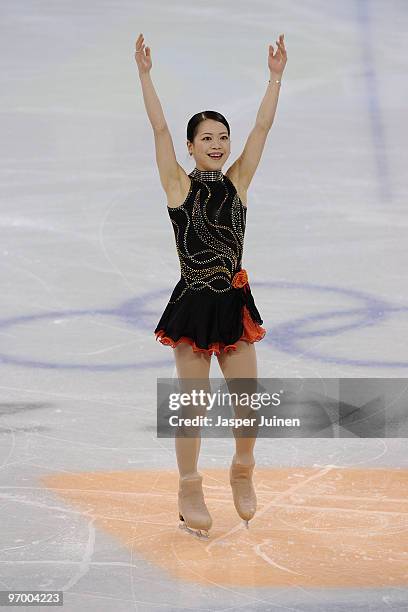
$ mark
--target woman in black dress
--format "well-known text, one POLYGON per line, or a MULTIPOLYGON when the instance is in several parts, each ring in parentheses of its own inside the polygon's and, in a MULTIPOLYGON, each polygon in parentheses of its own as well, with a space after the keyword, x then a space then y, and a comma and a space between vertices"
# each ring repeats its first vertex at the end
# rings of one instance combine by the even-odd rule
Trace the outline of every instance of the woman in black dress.
MULTIPOLYGON (((247 209, 247 190, 257 167, 275 114, 282 76, 287 57, 282 34, 277 42, 276 54, 270 44, 268 61, 270 80, 253 128, 241 155, 224 175, 221 169, 230 154, 230 127, 224 116, 214 111, 204 111, 192 116, 187 127, 187 147, 196 164, 194 169, 188 176, 177 162, 170 133, 149 73, 152 67, 150 47, 145 47, 141 33, 136 42, 135 58, 138 66, 146 109, 153 128, 160 179, 167 196, 167 210, 173 226, 181 276, 154 331, 157 340, 173 348, 178 377, 183 380, 184 390, 188 387, 186 379, 201 379, 204 389, 210 392, 208 382, 211 354, 215 354, 225 379, 257 379, 257 363, 254 343, 262 339, 266 333, 252 295, 247 272, 242 266, 242 260, 247 209)), ((201 439, 198 427, 196 437, 175 436, 178 467, 180 474, 178 500, 181 525, 190 531, 207 536, 212 523, 202 492, 202 477, 197 468, 201 439)), ((253 452, 256 436, 255 427, 250 437, 234 429, 236 449, 230 468, 230 481, 236 510, 247 525, 256 512, 256 496, 252 481, 255 462, 253 452)), ((236 416, 241 413, 236 405, 236 416)))

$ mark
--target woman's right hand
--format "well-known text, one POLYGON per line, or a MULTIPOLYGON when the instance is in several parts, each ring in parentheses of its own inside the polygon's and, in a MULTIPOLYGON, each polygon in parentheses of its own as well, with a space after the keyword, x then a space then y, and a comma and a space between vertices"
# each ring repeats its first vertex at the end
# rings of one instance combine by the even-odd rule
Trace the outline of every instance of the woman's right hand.
POLYGON ((147 73, 151 70, 152 66, 150 51, 150 47, 143 48, 145 47, 143 34, 141 33, 138 38, 136 42, 135 59, 139 70, 139 74, 147 73))

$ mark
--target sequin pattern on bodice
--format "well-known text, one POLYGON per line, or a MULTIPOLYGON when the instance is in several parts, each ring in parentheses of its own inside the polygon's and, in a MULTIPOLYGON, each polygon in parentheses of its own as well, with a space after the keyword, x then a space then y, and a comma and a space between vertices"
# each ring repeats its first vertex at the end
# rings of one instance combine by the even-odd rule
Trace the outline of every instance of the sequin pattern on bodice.
POLYGON ((189 175, 191 182, 189 193, 185 201, 178 207, 167 207, 174 231, 177 251, 180 264, 181 278, 174 291, 170 303, 175 303, 188 291, 211 291, 217 293, 223 293, 233 290, 231 283, 234 274, 241 269, 246 221, 246 210, 231 180, 219 170, 213 171, 201 171, 196 168, 189 175))

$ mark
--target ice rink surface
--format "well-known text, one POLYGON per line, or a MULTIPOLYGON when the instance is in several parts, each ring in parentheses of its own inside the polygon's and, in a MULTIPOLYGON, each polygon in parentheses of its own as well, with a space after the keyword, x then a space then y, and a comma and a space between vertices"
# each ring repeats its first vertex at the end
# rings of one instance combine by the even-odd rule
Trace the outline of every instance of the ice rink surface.
MULTIPOLYGON (((265 483, 280 482, 280 495, 297 472, 308 481, 336 474, 315 502, 321 514, 312 518, 319 549, 316 565, 306 565, 315 554, 307 541, 297 555, 288 554, 288 530, 295 539, 307 537, 311 516, 296 497, 279 526, 279 545, 274 549, 275 516, 272 512, 231 547, 224 538, 225 555, 216 578, 212 577, 214 547, 199 550, 177 529, 176 462, 172 440, 156 438, 156 378, 176 376, 172 349, 156 342, 153 331, 180 275, 173 233, 156 165, 153 135, 144 106, 134 53, 135 38, 142 32, 153 56, 152 78, 169 125, 179 163, 190 173, 194 166, 186 151, 186 124, 198 110, 216 110, 225 115, 231 127, 231 154, 223 171, 240 155, 268 84, 267 48, 284 32, 288 56, 276 115, 261 161, 248 192, 247 223, 243 263, 268 334, 256 346, 260 377, 408 377, 407 192, 408 3, 404 0, 183 1, 77 0, 3 0, 1 7, 1 102, 0 308, 0 590, 64 590, 64 611, 104 612, 198 610, 337 612, 408 610, 408 498, 406 438, 257 440, 256 451, 261 504, 272 504, 265 483), (336 504, 330 496, 334 481, 352 470, 363 487, 362 469, 367 471, 366 494, 336 490, 336 504), (354 569, 344 581, 347 565, 336 565, 341 555, 354 569), (160 505, 171 508, 149 523, 160 505)), ((206 440, 201 447, 200 466, 209 485, 228 471, 234 440, 206 440)), ((225 479, 211 499, 214 505, 226 494, 224 519, 235 523, 225 479)), ((216 357, 212 358, 211 377, 221 376, 216 357)))

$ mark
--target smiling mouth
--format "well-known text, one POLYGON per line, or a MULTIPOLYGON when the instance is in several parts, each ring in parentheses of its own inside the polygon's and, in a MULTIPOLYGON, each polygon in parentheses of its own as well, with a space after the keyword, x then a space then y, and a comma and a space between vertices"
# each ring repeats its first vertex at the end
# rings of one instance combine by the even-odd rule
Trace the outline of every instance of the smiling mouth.
POLYGON ((208 154, 211 158, 215 159, 219 159, 221 158, 223 154, 208 154))

